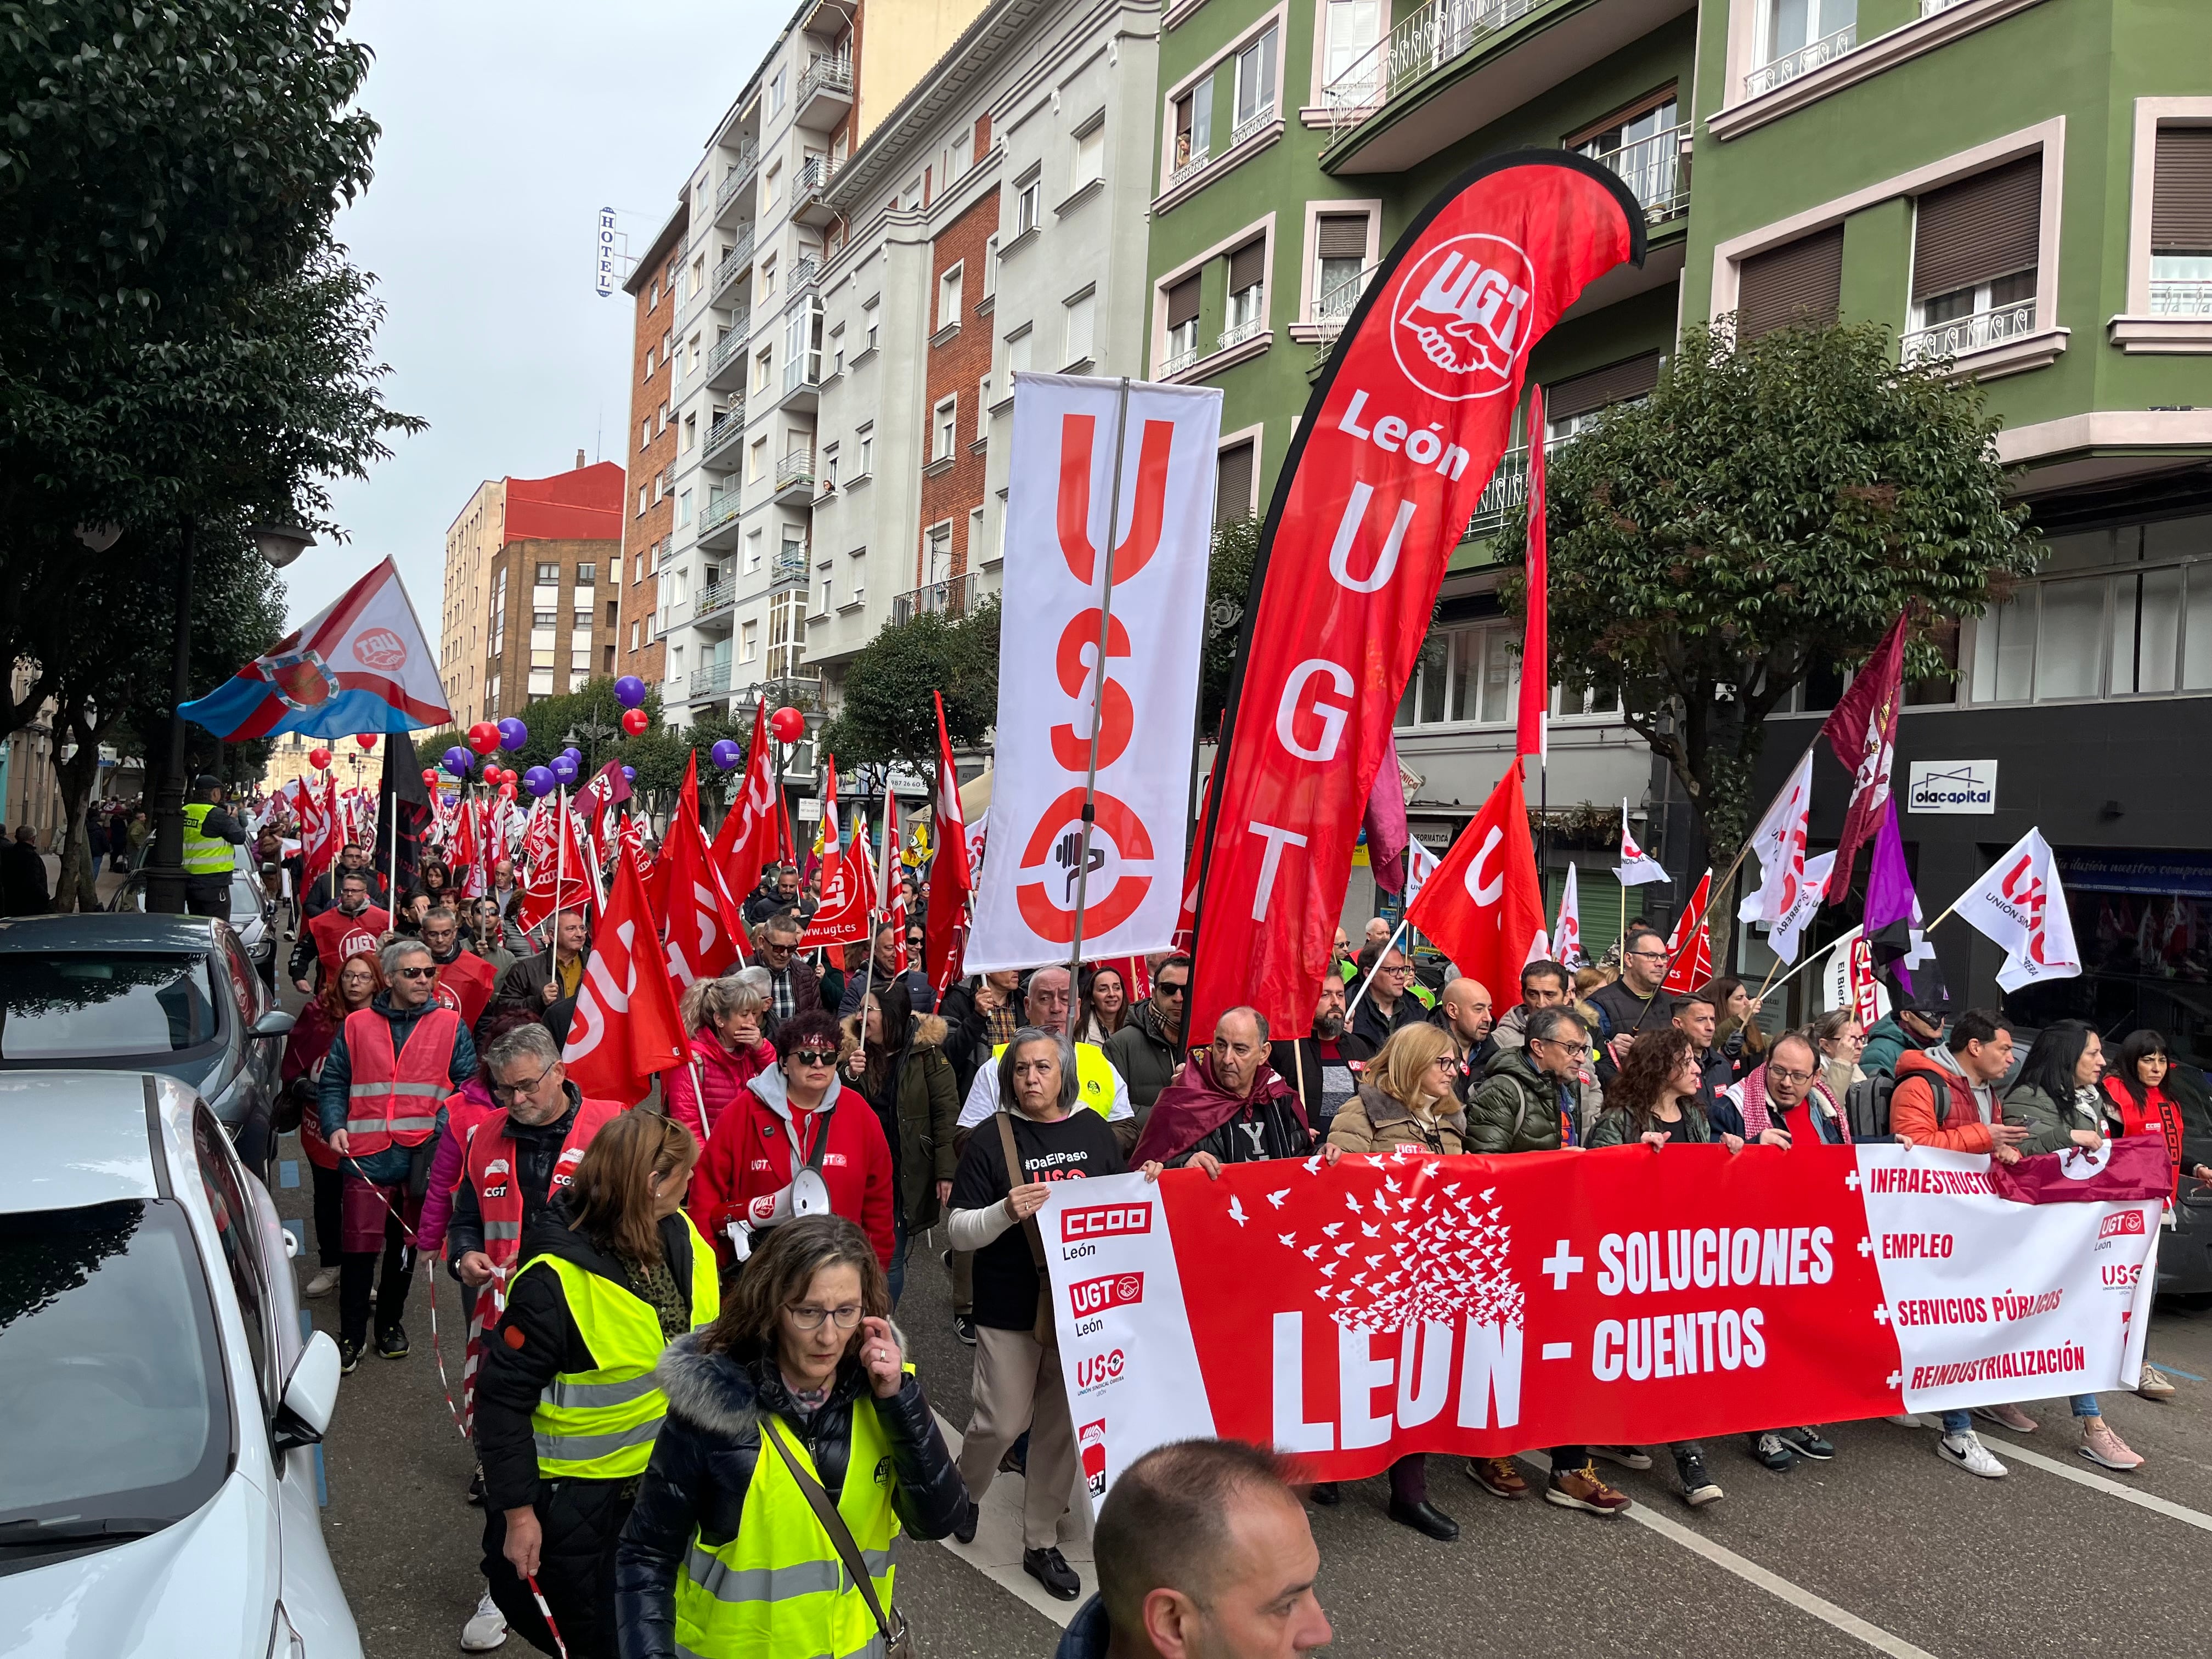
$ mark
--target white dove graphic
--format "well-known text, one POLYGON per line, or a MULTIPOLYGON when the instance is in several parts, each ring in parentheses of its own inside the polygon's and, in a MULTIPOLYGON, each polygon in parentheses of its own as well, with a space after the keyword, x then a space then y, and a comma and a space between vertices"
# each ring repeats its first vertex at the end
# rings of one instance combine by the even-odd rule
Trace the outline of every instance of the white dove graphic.
POLYGON ((1340 1223, 1325 1224, 1322 1230, 1328 1237, 1334 1239, 1346 1224, 1340 1223))
POLYGON ((1241 1198, 1232 1195, 1229 1207, 1229 1215, 1241 1227, 1245 1224, 1247 1218, 1241 1204, 1241 1198))
POLYGON ((1295 1231, 1278 1236, 1279 1243, 1285 1246, 1294 1246, 1296 1236, 1295 1231))
POLYGON ((1302 1253, 1310 1261, 1316 1259, 1322 1247, 1318 1244, 1307 1247, 1302 1253))
POLYGON ((1279 1210, 1288 1197, 1291 1189, 1286 1188, 1267 1194, 1267 1200, 1273 1207, 1279 1210))

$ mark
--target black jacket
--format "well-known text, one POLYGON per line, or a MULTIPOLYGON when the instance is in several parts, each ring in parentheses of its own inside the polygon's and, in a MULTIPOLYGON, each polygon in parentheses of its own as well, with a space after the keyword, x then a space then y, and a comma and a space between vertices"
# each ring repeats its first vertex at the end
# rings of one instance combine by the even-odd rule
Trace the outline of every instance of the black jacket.
POLYGON ((1425 1022, 1429 1011, 1407 988, 1399 998, 1392 1013, 1386 1018, 1370 993, 1352 1012, 1351 1031, 1370 1045, 1371 1050, 1379 1052, 1391 1034, 1400 1028, 1425 1022))
MULTIPOLYGON (((987 1019, 975 1006, 975 979, 963 979, 948 988, 937 1012, 947 1024, 944 1045, 946 1056, 952 1065, 956 1085, 960 1097, 964 1102, 976 1073, 989 1058, 991 1049, 987 1019)), ((1024 1023, 1022 995, 1018 988, 1009 999, 1018 1028, 1024 1023)))
MULTIPOLYGON (((669 1411, 618 1547, 615 1583, 615 1618, 623 1659, 675 1659, 674 1590, 696 1535, 710 1548, 736 1536, 751 1477, 762 1452, 760 1422, 764 1414, 778 1418, 787 1437, 805 1445, 833 1503, 847 1480, 853 1411, 869 1384, 860 1366, 849 1359, 841 1369, 826 1403, 805 1419, 795 1413, 775 1360, 756 1346, 726 1353, 703 1351, 696 1334, 673 1342, 664 1355, 656 1376, 669 1399, 669 1411)), ((905 1534, 927 1540, 947 1535, 964 1514, 969 1496, 917 1379, 909 1374, 897 1395, 872 1401, 890 1447, 894 1507, 905 1534)))
POLYGON ((10 840, 0 852, 0 908, 11 916, 40 914, 48 909, 51 901, 47 873, 42 854, 33 844, 10 840))
MULTIPOLYGON (((518 1183, 523 1206, 523 1236, 526 1240, 547 1209, 555 1164, 580 1106, 581 1094, 574 1081, 564 1084, 569 1104, 561 1118, 544 1126, 528 1127, 512 1121, 485 1126, 487 1133, 504 1133, 514 1142, 516 1167, 510 1176, 518 1183)), ((483 1216, 475 1182, 464 1178, 456 1188, 447 1224, 446 1254, 450 1271, 458 1280, 456 1264, 463 1255, 484 1250, 483 1216)))
MULTIPOLYGON (((475 1442, 484 1474, 486 1504, 495 1510, 527 1506, 538 1502, 542 1492, 530 1417, 542 1394, 556 1375, 595 1369, 595 1361, 568 1308, 561 1279, 549 1269, 521 1273, 511 1281, 507 1306, 495 1333, 483 1341, 475 1399, 475 1442)), ((567 1205, 556 1201, 524 1235, 520 1261, 526 1264, 538 1255, 558 1256, 636 1294, 638 1287, 621 1263, 569 1226, 567 1205)), ((679 1214, 661 1220, 659 1232, 666 1262, 688 1304, 691 1285, 690 1235, 679 1214)))
MULTIPOLYGON (((308 885, 301 902, 304 917, 311 919, 334 907, 337 902, 337 887, 342 875, 348 873, 334 864, 308 885)), ((366 877, 368 888, 368 902, 373 906, 388 908, 387 889, 382 876, 374 870, 365 867, 362 872, 366 877)))
MULTIPOLYGON (((1325 1110, 1322 1084, 1322 1061, 1316 1040, 1310 1036, 1270 1044, 1269 1063, 1273 1072, 1299 1094, 1307 1120, 1317 1136, 1326 1138, 1331 1112, 1325 1110)), ((1336 1039, 1340 1060, 1364 1064, 1375 1052, 1365 1039, 1347 1030, 1336 1039)))
POLYGON ((1185 1152, 1165 1160, 1169 1167, 1184 1167, 1199 1152, 1209 1152, 1224 1164, 1307 1158, 1314 1150, 1314 1136, 1299 1121, 1293 1096, 1279 1099, 1268 1094, 1212 1129, 1185 1152))

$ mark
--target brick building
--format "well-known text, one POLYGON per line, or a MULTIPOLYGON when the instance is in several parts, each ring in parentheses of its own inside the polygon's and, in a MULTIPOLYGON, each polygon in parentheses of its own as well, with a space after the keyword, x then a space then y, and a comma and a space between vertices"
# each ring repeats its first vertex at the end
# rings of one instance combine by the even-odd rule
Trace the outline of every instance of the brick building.
POLYGON ((606 596, 617 601, 616 670, 657 685, 663 678, 665 653, 657 621, 661 567, 672 550, 675 514, 674 473, 683 418, 672 407, 678 284, 689 221, 688 195, 660 230, 624 286, 635 305, 630 417, 624 442, 630 447, 620 581, 609 586, 606 596))
MULTIPOLYGON (((921 471, 920 518, 911 582, 902 578, 901 588, 923 589, 963 577, 981 557, 993 358, 992 317, 1000 203, 997 193, 987 191, 945 225, 931 243, 933 323, 925 362, 925 401, 929 411, 921 471)), ((974 159, 979 160, 990 150, 988 114, 975 125, 974 159)))

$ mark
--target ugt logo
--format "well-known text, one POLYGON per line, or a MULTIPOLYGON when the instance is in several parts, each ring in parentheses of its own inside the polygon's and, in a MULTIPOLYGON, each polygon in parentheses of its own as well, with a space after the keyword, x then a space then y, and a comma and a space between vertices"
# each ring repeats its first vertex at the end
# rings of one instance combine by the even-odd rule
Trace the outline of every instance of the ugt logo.
POLYGON ((2045 913, 2047 899, 2047 886, 2033 868, 2033 854, 2026 854, 2003 878, 2000 891, 2004 900, 2019 909, 2028 930, 2027 958, 2040 965, 2047 965, 2045 955, 2045 913))
POLYGON ((408 655, 406 643, 389 628, 376 627, 365 630, 355 641, 352 647, 353 654, 364 666, 382 672, 395 672, 405 664, 408 655))
POLYGON ((1415 386, 1449 403, 1498 395, 1512 389, 1514 365, 1529 341, 1527 313, 1534 283, 1531 265, 1522 249, 1498 236, 1480 234, 1455 237, 1424 254, 1401 282, 1393 307, 1391 343, 1398 364, 1415 386))

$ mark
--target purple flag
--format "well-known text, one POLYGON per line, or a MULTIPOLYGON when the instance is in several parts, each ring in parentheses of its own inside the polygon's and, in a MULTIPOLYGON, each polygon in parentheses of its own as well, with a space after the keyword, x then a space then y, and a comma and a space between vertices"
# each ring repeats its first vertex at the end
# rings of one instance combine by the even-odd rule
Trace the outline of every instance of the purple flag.
POLYGON ((1378 889, 1395 894, 1403 891, 1406 884, 1405 855, 1408 840, 1403 781, 1393 737, 1387 744, 1364 811, 1363 825, 1372 875, 1378 889))
POLYGON ((1869 939, 1898 923, 1917 921, 1918 905, 1904 853, 1894 797, 1884 803, 1884 817, 1876 834, 1869 869, 1864 914, 1865 932, 1869 939))

